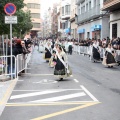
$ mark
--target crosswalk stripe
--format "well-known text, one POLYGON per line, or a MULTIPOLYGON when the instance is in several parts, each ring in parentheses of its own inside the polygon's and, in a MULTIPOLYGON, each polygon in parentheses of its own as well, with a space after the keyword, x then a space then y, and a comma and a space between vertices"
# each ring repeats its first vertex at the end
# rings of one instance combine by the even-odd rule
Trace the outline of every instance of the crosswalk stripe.
POLYGON ((52 91, 48 90, 50 91, 46 90, 48 91, 37 92, 24 94, 11 96, 10 100, 11 98, 11 100, 16 99, 30 97, 40 95, 48 94, 53 93, 65 91, 67 90, 50 90, 52 91))
POLYGON ((79 93, 78 93, 66 95, 60 96, 49 98, 39 100, 31 101, 29 101, 33 103, 44 102, 53 102, 57 101, 64 100, 77 97, 85 96, 87 95, 83 92, 79 93))

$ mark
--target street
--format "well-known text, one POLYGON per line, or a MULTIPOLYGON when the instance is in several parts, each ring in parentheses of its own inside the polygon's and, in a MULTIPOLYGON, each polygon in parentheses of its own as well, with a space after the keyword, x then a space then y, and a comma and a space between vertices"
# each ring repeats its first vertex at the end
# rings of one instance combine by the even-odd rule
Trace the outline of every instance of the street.
POLYGON ((13 91, 0 118, 0 120, 120 120, 120 116, 119 112, 120 106, 119 99, 120 101, 120 67, 116 66, 112 68, 108 68, 102 65, 101 62, 97 63, 94 63, 90 61, 88 56, 79 55, 74 53, 73 55, 68 55, 69 64, 73 72, 73 76, 62 81, 58 81, 58 80, 53 74, 53 68, 50 68, 43 58, 43 53, 38 52, 36 47, 33 52, 31 60, 27 70, 27 73, 22 75, 19 79, 13 91))

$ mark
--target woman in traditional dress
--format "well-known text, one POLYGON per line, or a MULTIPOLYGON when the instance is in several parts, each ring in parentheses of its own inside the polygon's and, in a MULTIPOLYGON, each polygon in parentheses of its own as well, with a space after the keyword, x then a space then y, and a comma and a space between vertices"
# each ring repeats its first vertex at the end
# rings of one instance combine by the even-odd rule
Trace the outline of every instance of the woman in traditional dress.
POLYGON ((51 44, 48 42, 45 47, 45 54, 44 59, 47 61, 45 62, 49 62, 50 59, 52 54, 51 53, 51 44))
POLYGON ((52 51, 52 55, 49 61, 49 66, 53 68, 55 66, 55 62, 53 61, 54 57, 54 53, 55 55, 57 51, 58 44, 55 44, 53 50, 52 51))
POLYGON ((92 50, 93 56, 92 55, 93 58, 94 63, 95 62, 100 61, 100 53, 99 44, 96 39, 93 44, 93 48, 92 50))
POLYGON ((58 45, 56 54, 54 54, 54 62, 56 62, 54 73, 54 75, 59 77, 61 81, 62 80, 64 79, 62 78, 65 78, 71 75, 72 73, 69 68, 68 65, 67 61, 67 57, 65 53, 62 48, 62 46, 58 45))
POLYGON ((39 47, 39 52, 43 53, 44 51, 44 45, 43 40, 40 40, 39 47))
POLYGON ((114 57, 115 57, 115 52, 110 43, 109 43, 107 48, 106 49, 105 55, 103 61, 103 63, 102 64, 109 67, 109 68, 114 66, 117 65, 117 64, 114 57))

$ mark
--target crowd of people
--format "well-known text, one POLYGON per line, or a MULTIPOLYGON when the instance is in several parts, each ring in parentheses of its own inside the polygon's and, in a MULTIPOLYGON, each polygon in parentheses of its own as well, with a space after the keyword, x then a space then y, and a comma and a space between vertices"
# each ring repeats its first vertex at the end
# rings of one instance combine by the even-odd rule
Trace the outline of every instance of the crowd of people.
POLYGON ((48 44, 46 48, 45 46, 45 51, 47 51, 47 52, 44 57, 49 56, 50 61, 51 63, 51 59, 50 59, 52 55, 51 54, 51 49, 53 49, 56 44, 62 45, 61 46, 62 48, 65 53, 68 54, 72 55, 73 49, 74 49, 74 45, 85 46, 87 46, 91 48, 90 59, 90 60, 94 62, 98 62, 101 61, 101 50, 103 50, 104 51, 103 56, 104 56, 102 60, 102 64, 109 67, 112 67, 116 65, 119 65, 120 55, 120 38, 118 38, 110 40, 108 36, 106 40, 105 37, 103 40, 97 39, 99 40, 94 39, 90 39, 84 40, 79 42, 74 39, 70 40, 63 39, 57 40, 59 39, 55 40, 41 40, 39 46, 40 44, 40 51, 43 52, 44 50, 44 46, 47 42, 48 44), (116 53, 119 58, 118 61, 115 59, 116 55, 116 53))
MULTIPOLYGON (((100 55, 101 49, 104 49, 104 55, 103 59, 102 64, 109 67, 112 67, 119 64, 116 62, 120 62, 120 61, 116 61, 115 57, 117 52, 118 54, 119 52, 118 56, 120 57, 120 38, 115 38, 111 40, 110 40, 108 36, 105 40, 105 37, 103 40, 97 39, 99 40, 94 39, 90 39, 78 41, 74 39, 68 40, 70 39, 37 39, 39 38, 31 39, 23 39, 25 40, 17 39, 15 36, 12 41, 12 55, 16 56, 15 57, 19 54, 23 54, 24 55, 29 53, 32 51, 31 46, 38 46, 38 50, 42 53, 43 51, 44 55, 43 58, 47 61, 45 62, 49 62, 50 67, 54 67, 54 75, 59 76, 60 80, 71 75, 72 73, 72 72, 68 64, 67 54, 72 55, 74 48, 74 46, 87 46, 91 48, 90 60, 94 62, 96 62, 101 61, 101 57, 100 55)), ((11 44, 10 40, 5 40, 4 45, 5 47, 7 44, 7 53, 5 50, 4 52, 6 56, 9 56, 11 55, 11 44)), ((8 69, 7 72, 9 75, 11 72, 11 59, 12 58, 8 57, 7 62, 8 69)), ((15 60, 13 56, 12 61, 12 73, 16 72, 15 71, 15 60)), ((12 76, 15 77, 14 73, 12 76)), ((1 59, 0 61, 1 63, 1 59)))
POLYGON ((11 40, 5 39, 4 45, 4 49, 3 54, 4 56, 8 56, 10 57, 6 57, 3 61, 3 58, 1 58, 1 67, 4 67, 6 64, 7 68, 7 74, 9 74, 9 77, 15 78, 15 57, 20 54, 23 54, 23 56, 31 52, 32 48, 31 50, 32 41, 29 39, 24 40, 18 39, 15 37, 12 39, 12 46, 10 41, 11 40), (12 57, 13 56, 11 59, 11 51, 12 53, 12 57), (12 47, 12 51, 11 50, 11 45, 12 47), (3 63, 4 61, 4 65, 3 63), (12 76, 11 74, 12 72, 12 76))

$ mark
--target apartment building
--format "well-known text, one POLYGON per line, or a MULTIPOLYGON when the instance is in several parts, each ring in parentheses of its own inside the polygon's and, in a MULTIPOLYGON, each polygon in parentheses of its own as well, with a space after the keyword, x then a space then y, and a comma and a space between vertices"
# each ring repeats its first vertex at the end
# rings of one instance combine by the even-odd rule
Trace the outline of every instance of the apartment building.
POLYGON ((111 39, 114 38, 120 37, 120 0, 104 0, 103 6, 102 10, 105 11, 111 12, 110 13, 110 21, 109 19, 110 25, 110 37, 111 39))
POLYGON ((36 36, 38 31, 39 33, 41 30, 41 18, 40 20, 41 16, 40 11, 41 7, 40 4, 41 6, 40 1, 41 0, 24 0, 24 2, 26 5, 23 10, 25 11, 30 10, 31 14, 32 24, 33 22, 33 28, 31 30, 31 34, 34 36, 36 36))
POLYGON ((103 6, 103 0, 76 0, 77 10, 76 24, 78 25, 77 31, 79 40, 87 39, 88 38, 92 38, 99 39, 106 38, 108 36, 109 38, 109 15, 106 14, 108 13, 101 11, 101 10, 103 6))
POLYGON ((58 38, 61 39, 61 35, 64 31, 62 28, 61 15, 61 5, 60 3, 57 7, 57 14, 58 26, 58 38))
POLYGON ((58 36, 58 21, 57 8, 58 4, 54 4, 53 7, 51 16, 52 18, 52 36, 50 37, 54 38, 57 38, 58 36))
POLYGON ((75 22, 75 17, 77 13, 77 11, 76 0, 71 0, 71 12, 70 21, 69 19, 71 26, 70 24, 71 28, 70 26, 71 30, 71 38, 75 38, 76 40, 77 36, 77 24, 75 22))
POLYGON ((60 10, 61 14, 61 19, 62 27, 62 31, 63 29, 61 37, 63 38, 68 37, 66 38, 70 38, 70 20, 69 22, 71 11, 70 9, 71 5, 71 0, 61 0, 61 12, 60 10))

